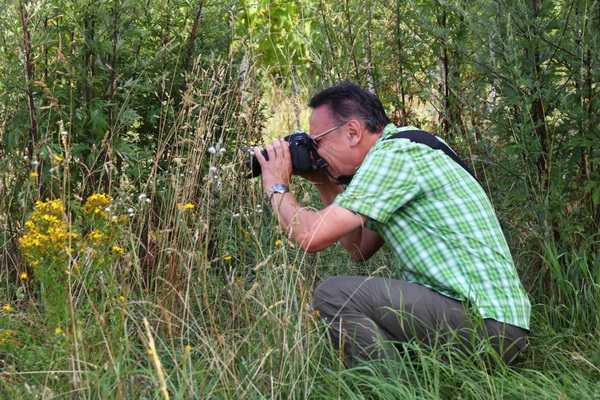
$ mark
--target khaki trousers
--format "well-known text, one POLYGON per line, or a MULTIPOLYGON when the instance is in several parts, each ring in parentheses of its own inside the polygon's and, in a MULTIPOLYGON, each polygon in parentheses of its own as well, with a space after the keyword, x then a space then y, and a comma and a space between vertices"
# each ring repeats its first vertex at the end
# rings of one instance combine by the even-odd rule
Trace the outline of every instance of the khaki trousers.
POLYGON ((466 303, 450 298, 419 284, 377 277, 337 276, 327 279, 318 286, 314 293, 313 305, 323 320, 327 322, 335 349, 343 348, 346 363, 351 366, 362 360, 387 358, 398 359, 402 343, 411 342, 422 343, 432 347, 446 345, 469 358, 481 358, 491 368, 500 360, 509 364, 525 347, 527 330, 491 319, 483 319, 466 303))

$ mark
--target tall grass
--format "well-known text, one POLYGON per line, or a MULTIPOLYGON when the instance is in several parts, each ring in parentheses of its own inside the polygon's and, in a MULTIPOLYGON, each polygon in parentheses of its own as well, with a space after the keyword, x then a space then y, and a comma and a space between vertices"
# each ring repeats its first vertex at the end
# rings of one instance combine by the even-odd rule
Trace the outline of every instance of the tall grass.
MULTIPOLYGON (((161 132, 155 156, 138 167, 149 172, 144 182, 125 177, 108 189, 121 208, 134 210, 119 234, 118 243, 127 250, 108 264, 97 263, 98 256, 80 260, 84 273, 68 275, 65 302, 70 313, 59 328, 47 324, 37 268, 0 269, 0 278, 4 310, 0 311, 0 393, 3 398, 165 398, 384 399, 599 398, 598 300, 598 256, 576 248, 565 252, 545 250, 554 257, 540 260, 548 275, 529 281, 534 300, 533 332, 530 345, 514 366, 488 371, 480 363, 449 356, 446 349, 428 349, 410 344, 400 363, 374 362, 347 369, 328 342, 325 327, 310 310, 311 292, 318 282, 332 274, 351 273, 393 276, 393 258, 386 251, 364 265, 352 264, 337 246, 319 254, 303 254, 277 226, 263 197, 260 180, 245 180, 240 145, 259 140, 250 133, 228 131, 242 126, 240 119, 251 118, 235 105, 241 100, 238 82, 223 86, 223 79, 232 77, 225 66, 216 65, 210 70, 195 69, 185 105, 168 129, 161 132), (534 289, 541 280, 556 293, 534 289)), ((61 198, 70 208, 67 215, 75 215, 77 200, 87 190, 63 187, 61 198)), ((305 204, 314 200, 309 187, 300 182, 293 189, 305 204)), ((289 101, 288 113, 295 113, 295 101, 289 101)), ((75 260, 70 259, 63 268, 72 268, 75 260)), ((287 121, 281 131, 292 129, 287 121)), ((74 226, 77 218, 66 218, 74 226)))

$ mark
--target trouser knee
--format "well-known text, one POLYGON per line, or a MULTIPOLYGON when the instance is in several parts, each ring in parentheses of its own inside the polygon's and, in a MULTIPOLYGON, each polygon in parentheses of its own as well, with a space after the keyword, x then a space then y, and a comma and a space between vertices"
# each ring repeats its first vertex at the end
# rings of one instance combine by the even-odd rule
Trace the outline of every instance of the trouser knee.
POLYGON ((332 293, 335 289, 335 283, 336 277, 330 277, 320 283, 318 287, 314 291, 313 296, 313 300, 315 304, 324 302, 331 298, 332 293))
POLYGON ((333 311, 331 301, 335 291, 337 291, 335 283, 336 277, 330 277, 320 283, 318 287, 314 290, 313 295, 313 306, 315 310, 319 311, 321 315, 329 314, 333 311))

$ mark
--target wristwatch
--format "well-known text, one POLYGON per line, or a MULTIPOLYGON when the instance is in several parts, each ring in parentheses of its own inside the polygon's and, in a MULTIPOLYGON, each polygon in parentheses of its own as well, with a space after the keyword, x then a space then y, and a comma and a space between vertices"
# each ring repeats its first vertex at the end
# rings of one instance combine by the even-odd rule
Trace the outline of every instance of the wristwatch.
POLYGON ((284 184, 276 184, 272 186, 271 186, 267 192, 267 196, 269 201, 271 200, 272 196, 276 193, 284 193, 289 192, 289 187, 284 184))

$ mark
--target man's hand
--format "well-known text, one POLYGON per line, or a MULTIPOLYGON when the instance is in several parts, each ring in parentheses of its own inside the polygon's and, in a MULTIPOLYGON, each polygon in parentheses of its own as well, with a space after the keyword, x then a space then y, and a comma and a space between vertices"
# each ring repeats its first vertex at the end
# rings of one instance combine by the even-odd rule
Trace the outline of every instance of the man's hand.
POLYGON ((289 143, 283 139, 275 139, 272 145, 265 146, 268 156, 268 160, 262 155, 261 151, 258 147, 254 147, 254 153, 261 166, 263 183, 263 187, 266 191, 272 186, 276 184, 284 184, 288 187, 290 182, 292 173, 292 169, 291 154, 289 148, 289 143))

